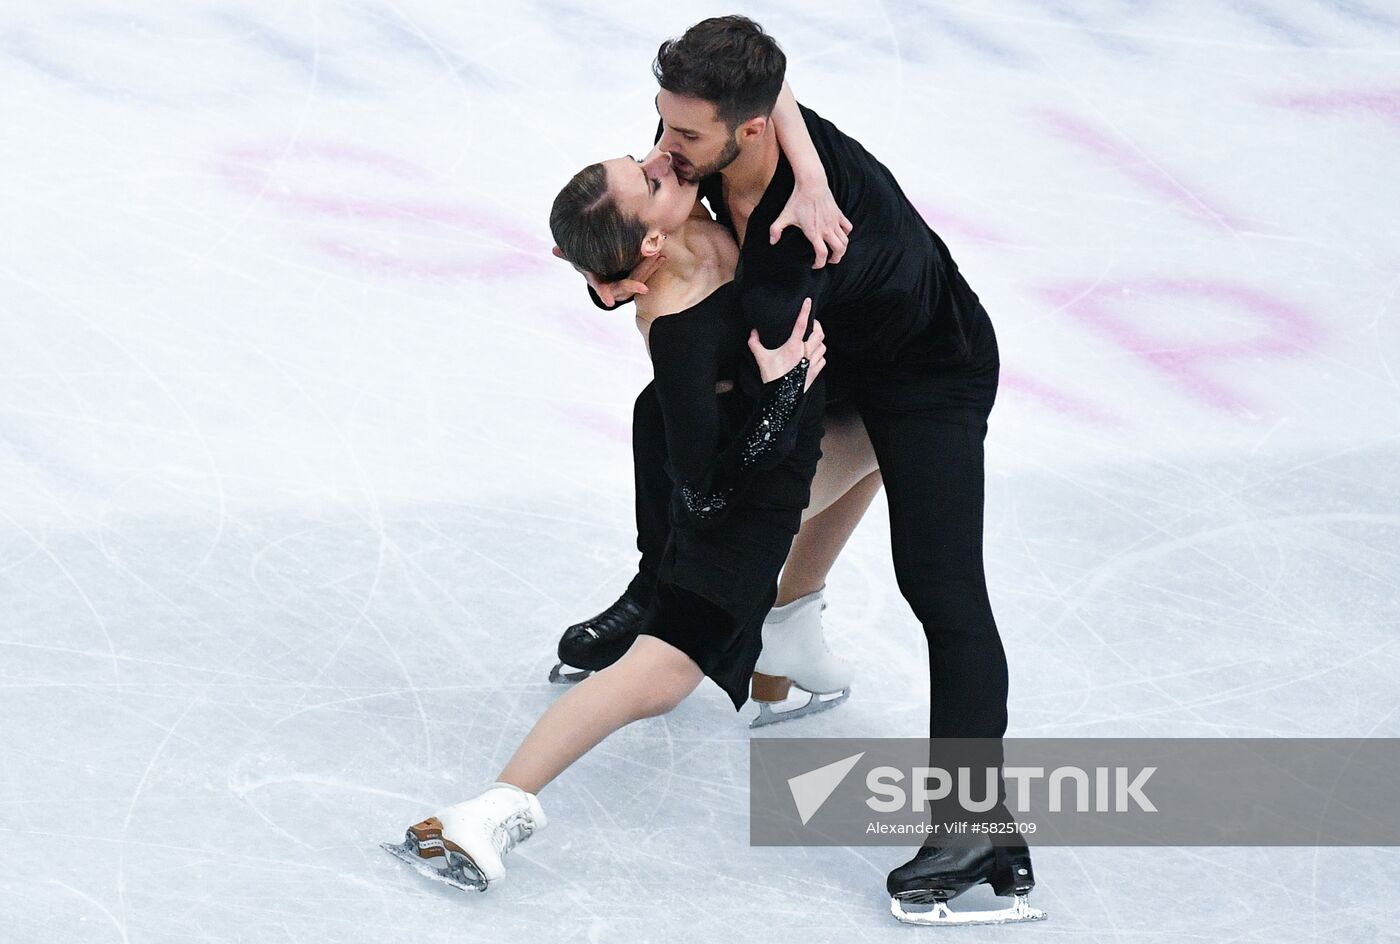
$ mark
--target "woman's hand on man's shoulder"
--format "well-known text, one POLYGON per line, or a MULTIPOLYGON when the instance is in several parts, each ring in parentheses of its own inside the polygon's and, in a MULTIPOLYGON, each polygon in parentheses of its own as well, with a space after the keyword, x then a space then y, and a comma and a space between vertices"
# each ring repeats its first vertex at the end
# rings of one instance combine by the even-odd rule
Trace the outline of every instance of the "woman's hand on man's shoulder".
POLYGON ((805 337, 812 304, 810 296, 803 303, 789 338, 779 348, 769 349, 764 346, 756 329, 752 330, 748 341, 748 345, 757 363, 762 381, 767 384, 784 376, 799 365, 804 358, 808 361, 806 380, 804 391, 809 388, 824 366, 826 348, 824 342, 824 333, 819 321, 813 321, 811 335, 805 337))

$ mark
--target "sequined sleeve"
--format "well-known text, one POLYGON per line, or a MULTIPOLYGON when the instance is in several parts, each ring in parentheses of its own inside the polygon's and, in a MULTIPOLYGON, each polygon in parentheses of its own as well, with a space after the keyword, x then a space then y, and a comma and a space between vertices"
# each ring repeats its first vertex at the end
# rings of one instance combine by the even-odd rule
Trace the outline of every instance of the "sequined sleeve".
POLYGON ((793 421, 801 404, 809 362, 804 357, 793 370, 764 386, 764 394, 746 428, 735 442, 727 444, 705 466, 683 469, 673 453, 671 467, 681 511, 690 522, 701 526, 718 522, 726 515, 734 499, 752 474, 779 461, 792 449, 796 425, 793 421))
POLYGON ((765 396, 755 417, 754 423, 744 440, 740 458, 741 466, 745 468, 759 465, 765 457, 770 456, 783 439, 783 433, 789 425, 796 410, 804 388, 809 362, 804 356, 793 369, 773 382, 765 390, 765 396))

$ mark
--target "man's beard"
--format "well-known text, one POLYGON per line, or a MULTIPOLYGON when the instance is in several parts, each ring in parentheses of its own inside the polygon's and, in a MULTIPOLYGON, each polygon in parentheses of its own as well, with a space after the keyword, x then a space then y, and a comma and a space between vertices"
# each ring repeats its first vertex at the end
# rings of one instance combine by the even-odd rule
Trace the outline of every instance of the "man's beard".
POLYGON ((697 183, 704 178, 719 172, 731 164, 739 155, 740 149, 735 138, 730 136, 722 153, 712 162, 704 167, 697 167, 691 165, 685 178, 690 182, 697 183))

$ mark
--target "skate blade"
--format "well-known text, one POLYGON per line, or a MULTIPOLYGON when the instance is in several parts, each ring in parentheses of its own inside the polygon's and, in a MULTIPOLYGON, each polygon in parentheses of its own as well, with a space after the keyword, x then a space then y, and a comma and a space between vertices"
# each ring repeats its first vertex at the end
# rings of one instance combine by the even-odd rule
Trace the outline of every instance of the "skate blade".
POLYGON ((418 844, 411 839, 400 843, 381 842, 379 847, 404 862, 426 877, 464 891, 484 892, 488 886, 485 880, 473 871, 469 860, 459 854, 426 859, 418 854, 418 844), (435 862, 442 862, 445 868, 436 867, 435 862), (448 858, 454 860, 449 867, 448 858))
POLYGON ((557 684, 572 684, 580 681, 592 674, 592 670, 582 669, 573 669, 564 672, 565 664, 561 662, 555 665, 551 670, 549 676, 549 682, 557 684))
POLYGON ((1016 923, 1029 921, 1044 920, 1048 917, 1047 913, 1029 905, 1027 895, 1016 895, 1013 905, 1003 909, 976 911, 952 911, 945 902, 935 902, 930 911, 906 911, 900 898, 891 899, 891 913, 898 920, 907 924, 929 926, 965 926, 1016 923))
POLYGON ((807 692, 810 696, 805 705, 784 711, 776 711, 771 705, 780 703, 758 702, 759 714, 748 725, 752 729, 792 720, 828 710, 841 704, 848 699, 851 691, 849 687, 838 692, 825 695, 807 692))

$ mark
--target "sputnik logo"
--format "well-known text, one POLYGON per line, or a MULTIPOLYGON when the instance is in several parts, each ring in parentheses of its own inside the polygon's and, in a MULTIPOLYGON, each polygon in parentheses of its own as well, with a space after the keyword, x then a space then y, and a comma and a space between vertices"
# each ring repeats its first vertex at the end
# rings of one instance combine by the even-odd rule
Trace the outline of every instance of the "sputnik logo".
POLYGON ((865 753, 861 752, 851 756, 789 779, 788 784, 802 823, 804 827, 820 809, 865 753))

